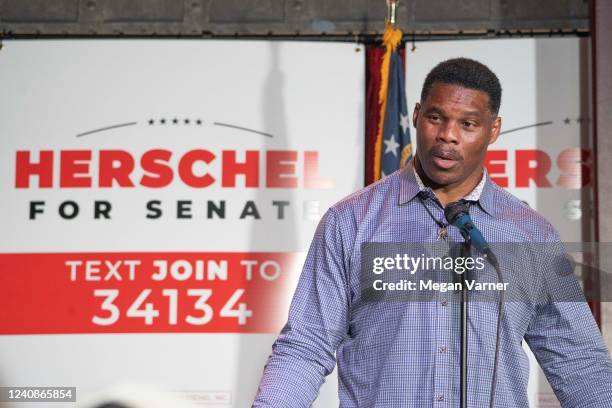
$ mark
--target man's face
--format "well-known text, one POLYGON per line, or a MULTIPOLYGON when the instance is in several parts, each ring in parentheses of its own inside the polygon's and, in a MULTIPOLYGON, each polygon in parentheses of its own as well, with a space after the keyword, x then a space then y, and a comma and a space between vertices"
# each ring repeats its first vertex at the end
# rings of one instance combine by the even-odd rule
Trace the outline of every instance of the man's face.
POLYGON ((479 179, 484 164, 487 147, 497 139, 501 124, 501 119, 490 112, 488 93, 456 85, 435 82, 432 87, 426 100, 416 104, 413 116, 413 123, 417 130, 417 161, 429 181, 440 187, 457 185, 479 179))

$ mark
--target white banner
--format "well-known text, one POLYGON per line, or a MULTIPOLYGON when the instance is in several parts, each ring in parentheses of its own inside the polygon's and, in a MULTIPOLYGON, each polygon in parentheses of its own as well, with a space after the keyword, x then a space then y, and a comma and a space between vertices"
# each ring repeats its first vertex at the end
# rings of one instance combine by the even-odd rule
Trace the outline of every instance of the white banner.
MULTIPOLYGON (((185 395, 202 405, 247 406, 252 400, 273 341, 282 326, 306 250, 320 216, 333 203, 363 185, 363 52, 357 53, 353 44, 216 41, 95 41, 8 41, 0 54, 0 75, 4 80, 0 97, 0 226, 0 381, 9 386, 76 386, 77 401, 113 385, 135 382, 185 395)), ((330 380, 320 399, 336 400, 335 384, 330 380)))

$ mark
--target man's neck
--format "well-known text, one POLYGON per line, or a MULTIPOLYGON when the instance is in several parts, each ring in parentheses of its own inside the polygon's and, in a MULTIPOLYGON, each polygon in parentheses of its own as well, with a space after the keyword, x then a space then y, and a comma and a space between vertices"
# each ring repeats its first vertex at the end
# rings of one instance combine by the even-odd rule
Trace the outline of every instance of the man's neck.
POLYGON ((482 168, 473 175, 460 182, 446 185, 441 185, 437 184, 428 178, 415 155, 414 164, 414 168, 424 185, 432 189, 439 201, 444 207, 449 203, 453 202, 465 197, 473 191, 478 185, 484 176, 484 168, 482 168))

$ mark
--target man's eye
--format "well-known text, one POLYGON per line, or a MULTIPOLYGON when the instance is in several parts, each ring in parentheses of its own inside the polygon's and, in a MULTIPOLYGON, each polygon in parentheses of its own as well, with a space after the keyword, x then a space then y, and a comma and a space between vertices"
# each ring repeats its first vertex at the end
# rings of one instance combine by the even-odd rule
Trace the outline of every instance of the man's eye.
POLYGON ((430 115, 429 118, 430 120, 435 121, 439 121, 440 119, 441 118, 437 115, 430 115))
POLYGON ((465 123, 464 121, 464 126, 468 128, 476 127, 476 123, 470 121, 466 121, 465 123))

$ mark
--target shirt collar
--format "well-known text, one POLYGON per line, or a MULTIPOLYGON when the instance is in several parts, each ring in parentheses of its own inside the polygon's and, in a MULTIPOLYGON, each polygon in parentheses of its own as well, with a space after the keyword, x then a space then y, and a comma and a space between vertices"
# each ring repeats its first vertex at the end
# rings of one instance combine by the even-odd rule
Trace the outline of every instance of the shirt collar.
MULTIPOLYGON (((400 181, 399 204, 404 204, 410 201, 422 191, 428 191, 433 194, 432 190, 424 185, 420 177, 417 173, 414 167, 414 159, 400 171, 400 181)), ((484 211, 491 215, 496 215, 495 197, 494 197, 497 186, 491 180, 485 168, 482 178, 478 184, 464 199, 471 201, 477 202, 484 211)))

